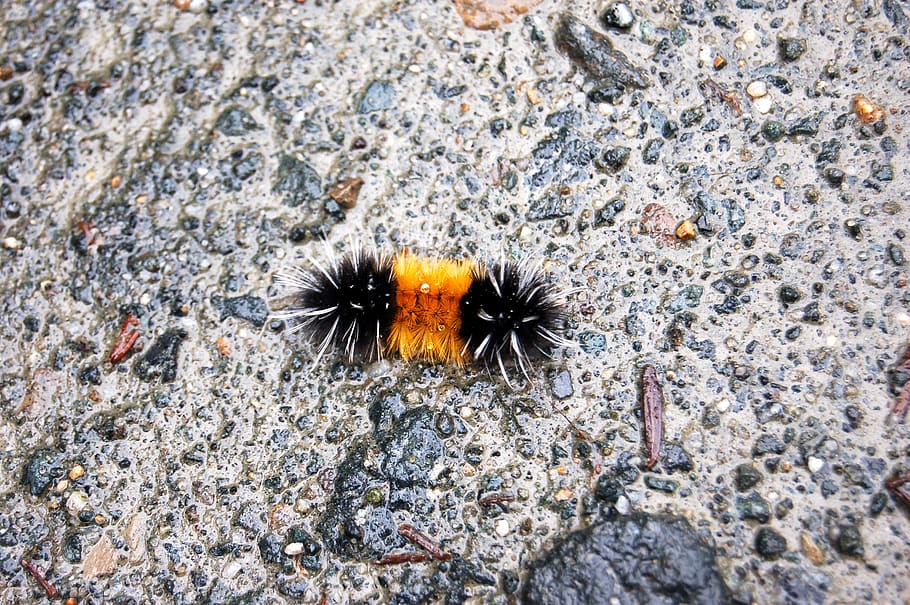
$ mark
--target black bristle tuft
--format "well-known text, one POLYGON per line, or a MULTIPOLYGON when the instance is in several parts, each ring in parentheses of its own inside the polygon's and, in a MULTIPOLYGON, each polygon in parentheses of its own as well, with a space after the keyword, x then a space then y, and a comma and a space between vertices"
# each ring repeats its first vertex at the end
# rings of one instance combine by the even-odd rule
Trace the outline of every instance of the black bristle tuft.
POLYGON ((478 271, 468 291, 461 301, 461 335, 466 343, 466 351, 477 360, 489 364, 496 363, 506 377, 504 362, 515 363, 527 378, 529 359, 548 352, 555 345, 562 345, 566 342, 559 336, 564 318, 562 297, 548 284, 542 271, 516 263, 501 263, 478 271))
POLYGON ((280 281, 296 290, 291 305, 274 316, 290 321, 293 331, 303 330, 319 348, 319 357, 331 348, 342 350, 349 360, 360 359, 370 361, 381 357, 395 312, 394 306, 395 286, 391 259, 364 251, 356 251, 325 267, 314 261, 315 270, 295 269, 281 276, 280 281))

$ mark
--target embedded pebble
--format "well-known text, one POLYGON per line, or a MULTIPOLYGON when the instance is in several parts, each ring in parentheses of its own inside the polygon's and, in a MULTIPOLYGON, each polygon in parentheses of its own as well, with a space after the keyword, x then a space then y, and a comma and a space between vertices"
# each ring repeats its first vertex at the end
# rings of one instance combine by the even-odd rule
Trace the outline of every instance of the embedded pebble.
POLYGON ((824 460, 818 457, 810 456, 807 461, 807 465, 810 472, 815 473, 822 469, 824 465, 824 460))
POLYGON ((768 91, 766 83, 757 79, 756 81, 751 82, 747 85, 746 90, 747 94, 752 98, 755 99, 766 96, 768 91))

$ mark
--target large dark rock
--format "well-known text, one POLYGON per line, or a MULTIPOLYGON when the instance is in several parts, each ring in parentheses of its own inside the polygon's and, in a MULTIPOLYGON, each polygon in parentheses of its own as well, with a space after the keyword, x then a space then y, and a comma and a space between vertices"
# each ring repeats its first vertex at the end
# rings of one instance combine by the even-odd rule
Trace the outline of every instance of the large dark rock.
POLYGON ((679 517, 636 513, 627 516, 603 521, 568 535, 542 558, 533 564, 523 595, 525 602, 538 604, 589 605, 624 603, 669 604, 673 603, 704 604, 731 603, 733 596, 718 571, 712 549, 704 543, 686 520, 679 517))

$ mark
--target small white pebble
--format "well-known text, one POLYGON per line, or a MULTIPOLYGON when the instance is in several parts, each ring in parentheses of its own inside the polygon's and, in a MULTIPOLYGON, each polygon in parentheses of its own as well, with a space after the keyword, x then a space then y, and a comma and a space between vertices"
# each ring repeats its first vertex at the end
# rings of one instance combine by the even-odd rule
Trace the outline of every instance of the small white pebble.
POLYGON ((231 579, 235 577, 240 571, 242 567, 240 562, 236 560, 230 560, 222 569, 221 576, 225 579, 231 579))
POLYGON ((74 491, 68 496, 66 503, 66 511, 72 516, 77 516, 81 511, 85 509, 88 504, 88 499, 85 493, 81 491, 74 491))
POLYGON ((496 520, 495 528, 495 532, 501 537, 505 537, 510 533, 511 529, 509 524, 507 520, 503 519, 496 520))
POLYGON ((18 239, 14 237, 7 237, 3 239, 3 244, 4 248, 14 250, 18 250, 23 248, 23 243, 18 239))
POLYGON ((22 130, 23 124, 22 120, 18 118, 12 118, 6 122, 6 126, 10 132, 18 132, 22 130))
POLYGON ((198 166, 196 172, 197 170, 197 174, 201 177, 205 177, 208 173, 208 169, 202 166, 198 166))
POLYGON ((151 299, 150 295, 147 293, 143 293, 140 297, 138 302, 142 305, 148 305, 151 299))
POLYGON ((757 111, 761 114, 766 114, 770 112, 773 104, 771 96, 766 95, 758 98, 753 101, 753 105, 757 111))
POLYGON ((767 86, 763 81, 757 80, 749 83, 746 88, 746 91, 749 96, 754 99, 766 96, 768 91, 767 86))
POLYGON ((731 405, 729 399, 724 398, 720 400, 716 403, 716 407, 717 411, 723 413, 729 410, 731 405))
POLYGON ((757 38, 757 32, 753 29, 748 29, 744 31, 741 37, 744 42, 748 44, 752 44, 756 42, 757 38))
POLYGON ((466 420, 471 419, 474 414, 474 410, 469 406, 461 406, 459 413, 462 418, 466 420))
POLYGON ((834 347, 838 342, 838 341, 837 337, 833 335, 830 335, 826 337, 826 346, 830 347, 834 347))
POLYGON ((420 66, 415 64, 412 64, 407 67, 408 71, 412 73, 417 74, 421 73, 422 70, 420 66))
POLYGON ((824 460, 818 457, 810 456, 808 459, 808 468, 810 472, 815 473, 822 469, 824 465, 824 460))
POLYGON ((895 317, 896 321, 903 327, 907 327, 910 323, 910 315, 904 312, 898 312, 895 317))
POLYGON ((201 13, 206 9, 208 4, 207 0, 191 0, 189 7, 189 11, 195 13, 201 13))
POLYGON ((304 547, 303 543, 297 542, 287 544, 284 548, 284 553, 289 556, 295 556, 301 554, 303 551, 304 547))
POLYGON ((622 515, 628 514, 630 510, 630 501, 624 494, 618 497, 616 502, 615 507, 618 513, 622 515))

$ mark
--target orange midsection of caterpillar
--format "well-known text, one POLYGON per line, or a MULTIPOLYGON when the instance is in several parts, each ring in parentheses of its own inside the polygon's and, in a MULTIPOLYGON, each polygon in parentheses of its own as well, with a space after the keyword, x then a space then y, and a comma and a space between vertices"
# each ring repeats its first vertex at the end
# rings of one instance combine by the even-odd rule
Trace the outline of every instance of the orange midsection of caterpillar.
POLYGON ((461 325, 460 302, 470 287, 476 266, 472 261, 434 258, 422 258, 406 253, 396 257, 394 261, 394 274, 397 282, 396 295, 396 316, 389 335, 387 346, 388 352, 396 352, 404 359, 415 359, 460 365, 465 363, 465 343, 460 335, 461 325))

